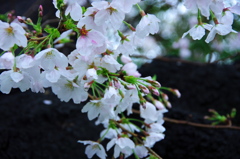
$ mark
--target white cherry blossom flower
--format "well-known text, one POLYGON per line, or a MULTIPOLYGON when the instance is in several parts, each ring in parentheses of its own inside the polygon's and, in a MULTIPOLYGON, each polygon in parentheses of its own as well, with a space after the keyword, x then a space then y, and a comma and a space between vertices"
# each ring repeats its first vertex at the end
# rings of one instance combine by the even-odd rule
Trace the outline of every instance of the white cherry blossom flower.
POLYGON ((83 143, 85 145, 87 144, 88 145, 85 150, 85 154, 89 157, 87 158, 92 158, 95 153, 99 158, 103 159, 107 159, 106 158, 107 155, 103 146, 97 142, 90 141, 86 141, 78 140, 79 143, 83 143))
POLYGON ((18 24, 13 22, 14 23, 8 24, 10 23, 2 22, 0 19, 0 47, 1 49, 6 51, 10 50, 10 48, 14 46, 14 44, 18 45, 19 46, 26 47, 27 45, 27 39, 25 35, 26 32, 25 31, 22 27, 22 26, 18 24))
POLYGON ((154 34, 158 32, 159 30, 159 24, 160 20, 154 15, 152 14, 148 14, 144 16, 143 16, 136 28, 136 36, 141 37, 139 38, 144 38, 150 34, 154 34))
POLYGON ((117 62, 112 55, 104 55, 104 56, 100 58, 95 58, 94 60, 94 64, 95 62, 96 66, 104 67, 105 68, 111 72, 115 72, 119 70, 120 70, 120 69, 122 65, 117 62))
POLYGON ((156 107, 152 104, 148 102, 146 102, 146 106, 145 110, 144 107, 143 109, 141 105, 140 110, 140 116, 145 119, 146 124, 147 123, 151 123, 157 121, 159 116, 160 112, 156 110, 156 107))
POLYGON ((148 135, 144 141, 144 146, 149 147, 149 148, 153 147, 155 143, 163 139, 164 139, 165 135, 164 137, 164 134, 161 133, 151 132, 150 131, 149 136, 148 135))
POLYGON ((115 158, 119 157, 119 156, 121 152, 127 156, 131 155, 132 153, 132 149, 134 149, 135 145, 133 141, 126 137, 120 137, 118 138, 113 138, 107 145, 107 149, 108 151, 111 147, 115 145, 114 150, 114 156, 115 158))
POLYGON ((101 100, 92 100, 89 102, 83 107, 82 112, 85 113, 87 112, 88 113, 87 116, 88 114, 88 119, 91 120, 96 119, 94 118, 99 117, 100 121, 103 121, 107 119, 111 119, 115 117, 114 110, 115 105, 113 105, 110 103, 107 104, 102 102, 101 100))
POLYGON ((98 26, 110 24, 111 28, 115 29, 113 30, 118 30, 120 27, 125 17, 125 13, 122 10, 122 6, 119 6, 119 5, 118 1, 113 1, 110 3, 109 3, 105 1, 99 1, 97 2, 93 2, 92 5, 95 8, 99 10, 95 15, 95 17, 94 21, 98 26))
POLYGON ((214 39, 215 35, 218 34, 223 36, 229 34, 230 32, 237 33, 237 32, 232 29, 233 18, 233 14, 229 11, 226 11, 219 21, 218 24, 214 24, 216 25, 212 27, 209 34, 208 35, 205 41, 205 42, 209 43, 210 42, 214 39))
POLYGON ((88 31, 85 27, 83 27, 80 32, 81 34, 79 38, 77 39, 76 46, 77 50, 80 51, 79 53, 84 56, 89 56, 93 51, 95 49, 97 50, 98 54, 101 53, 103 53, 106 49, 106 40, 103 34, 100 32, 96 30, 92 30, 88 31))
POLYGON ((199 25, 194 25, 190 30, 183 34, 182 38, 184 38, 187 34, 191 34, 190 35, 193 39, 194 40, 200 40, 205 34, 205 29, 210 30, 212 27, 212 25, 204 23, 205 24, 199 25))
POLYGON ((143 158, 147 156, 148 155, 148 151, 145 146, 141 145, 137 145, 134 150, 134 151, 138 157, 143 158))
POLYGON ((80 79, 79 81, 76 77, 74 80, 70 80, 62 76, 58 81, 57 83, 53 83, 48 86, 51 86, 52 88, 53 93, 57 95, 60 100, 63 101, 67 102, 71 99, 73 99, 73 102, 77 104, 81 103, 81 102, 86 100, 88 98, 88 94, 86 90, 85 90, 83 86, 84 84, 80 79))
POLYGON ((2 93, 9 94, 12 88, 18 88, 23 92, 27 90, 31 87, 30 83, 30 79, 28 75, 23 72, 15 72, 12 70, 8 70, 10 71, 5 71, 0 74, 0 90, 2 93))
POLYGON ((36 54, 34 58, 39 65, 45 70, 52 70, 56 68, 57 67, 62 68, 66 68, 68 65, 68 60, 66 56, 62 53, 60 53, 57 49, 53 48, 49 48, 44 50, 43 50, 37 54, 36 54))
POLYGON ((93 7, 89 7, 84 14, 84 17, 81 19, 79 21, 77 25, 78 28, 82 28, 84 25, 87 30, 92 30, 90 29, 96 30, 104 34, 105 34, 106 30, 106 27, 108 26, 104 25, 97 25, 95 22, 95 14, 99 11, 98 9, 93 7))

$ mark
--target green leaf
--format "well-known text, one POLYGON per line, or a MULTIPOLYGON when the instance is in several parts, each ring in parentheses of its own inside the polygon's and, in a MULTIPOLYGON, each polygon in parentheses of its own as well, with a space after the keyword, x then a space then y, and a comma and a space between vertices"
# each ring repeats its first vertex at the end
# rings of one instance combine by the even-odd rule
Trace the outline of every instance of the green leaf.
POLYGON ((233 118, 235 117, 237 112, 235 108, 233 108, 231 112, 230 117, 233 118))

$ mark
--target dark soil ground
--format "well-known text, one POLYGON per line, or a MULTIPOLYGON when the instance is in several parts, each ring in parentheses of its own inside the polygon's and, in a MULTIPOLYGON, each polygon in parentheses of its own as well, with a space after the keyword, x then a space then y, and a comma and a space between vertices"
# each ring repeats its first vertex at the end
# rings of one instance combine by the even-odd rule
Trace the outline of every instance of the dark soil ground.
MULTIPOLYGON (((102 126, 96 127, 93 122, 89 122, 85 114, 81 113, 82 105, 76 105, 71 102, 67 103, 62 102, 48 90, 45 94, 36 94, 29 91, 22 93, 15 89, 10 95, 0 94, 0 159, 7 159, 82 159, 87 158, 84 153, 85 147, 81 144, 77 143, 77 140, 97 139, 102 126), (52 101, 52 105, 46 105, 42 102, 47 99, 52 101)), ((140 70, 143 76, 153 75, 156 74, 160 83, 165 86, 177 88, 181 91, 182 95, 180 99, 170 95, 170 100, 173 106, 165 116, 170 118, 208 124, 209 122, 202 118, 206 115, 210 115, 207 109, 212 108, 223 114, 229 113, 233 107, 240 111, 240 73, 236 66, 232 65, 204 65, 192 64, 175 61, 155 60, 153 63, 144 65, 140 70)), ((229 159, 236 159, 240 158, 240 151, 239 147, 240 139, 240 130, 228 129, 204 128, 192 126, 185 124, 178 124, 169 122, 165 122, 164 126, 166 126, 165 139, 155 145, 154 150, 165 159, 216 159, 220 158, 229 159)), ((238 112, 235 120, 233 120, 233 125, 240 125, 240 116, 238 112)))

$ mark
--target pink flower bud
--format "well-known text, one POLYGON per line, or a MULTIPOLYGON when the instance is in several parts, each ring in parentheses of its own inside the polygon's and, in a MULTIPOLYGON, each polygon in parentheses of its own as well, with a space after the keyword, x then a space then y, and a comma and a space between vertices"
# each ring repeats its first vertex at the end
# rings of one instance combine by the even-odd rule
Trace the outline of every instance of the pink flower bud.
POLYGON ((141 105, 145 110, 146 108, 146 100, 145 102, 140 100, 141 105))
POLYGON ((168 101, 166 101, 166 105, 168 108, 172 108, 172 106, 170 102, 168 101))
POLYGON ((93 84, 94 80, 90 82, 86 82, 84 85, 84 89, 88 90, 91 86, 93 84))
POLYGON ((128 56, 122 55, 121 58, 121 60, 124 64, 132 62, 132 59, 128 56))
POLYGON ((126 88, 129 89, 135 89, 137 88, 133 85, 126 85, 126 88))
POLYGON ((154 100, 153 103, 156 107, 157 109, 161 110, 165 108, 165 107, 162 102, 158 101, 159 100, 154 100))
POLYGON ((25 22, 23 18, 21 16, 17 16, 17 18, 20 23, 24 23, 25 22))
POLYGON ((39 11, 39 16, 42 17, 43 17, 43 11, 39 11))
POLYGON ((139 85, 139 87, 143 93, 148 94, 150 93, 149 89, 146 87, 142 85, 139 85))
POLYGON ((161 87, 161 84, 157 81, 153 80, 148 80, 146 81, 152 85, 152 86, 160 88, 158 87, 161 87))
POLYGON ((181 97, 181 94, 178 89, 171 89, 171 92, 179 98, 181 97))
POLYGON ((41 4, 39 7, 39 11, 43 11, 43 6, 41 4))
POLYGON ((116 88, 119 89, 121 88, 121 83, 116 79, 114 79, 113 83, 116 88))
POLYGON ((169 98, 167 94, 163 93, 161 94, 163 98, 163 99, 168 100, 169 98))
POLYGON ((154 95, 159 96, 160 95, 158 90, 155 88, 151 86, 148 86, 148 88, 154 95))

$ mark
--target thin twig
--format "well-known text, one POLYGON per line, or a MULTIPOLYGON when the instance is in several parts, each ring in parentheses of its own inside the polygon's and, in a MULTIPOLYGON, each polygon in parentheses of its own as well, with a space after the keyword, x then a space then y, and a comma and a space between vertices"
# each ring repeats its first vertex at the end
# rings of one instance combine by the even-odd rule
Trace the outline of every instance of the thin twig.
POLYGON ((197 127, 208 128, 218 128, 218 129, 220 128, 225 129, 223 128, 228 129, 235 129, 240 130, 240 127, 236 126, 228 125, 215 125, 203 124, 191 122, 183 120, 178 120, 165 117, 163 119, 168 122, 179 124, 184 124, 193 126, 197 127))
MULTIPOLYGON (((216 125, 204 124, 192 122, 184 120, 180 120, 168 118, 169 117, 164 117, 163 119, 167 122, 169 122, 177 124, 182 124, 189 125, 197 127, 207 128, 211 128, 226 129, 235 129, 240 130, 240 127, 238 126, 234 126, 230 124, 228 125, 216 125)), ((137 114, 140 114, 140 111, 135 109, 132 109, 133 112, 137 114)))
POLYGON ((42 27, 43 27, 50 23, 55 23, 59 22, 59 19, 55 18, 57 19, 50 19, 45 21, 42 25, 42 27))

